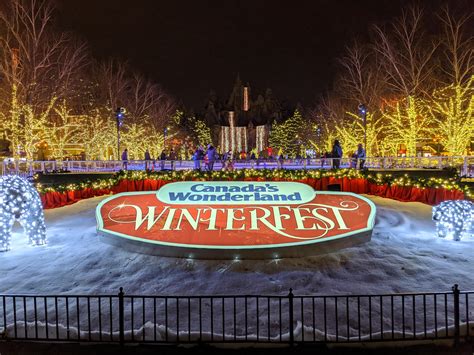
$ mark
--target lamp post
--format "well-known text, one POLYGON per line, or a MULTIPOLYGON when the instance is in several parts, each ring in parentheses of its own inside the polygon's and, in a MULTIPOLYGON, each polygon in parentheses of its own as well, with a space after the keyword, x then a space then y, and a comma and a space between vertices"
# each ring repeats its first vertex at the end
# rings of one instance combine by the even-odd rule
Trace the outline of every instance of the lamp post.
POLYGON ((367 109, 366 105, 361 103, 361 104, 358 105, 358 109, 363 121, 364 139, 364 148, 367 153, 367 109))
POLYGON ((322 154, 321 143, 321 129, 319 126, 316 130, 317 138, 318 149, 321 157, 322 154))
POLYGON ((166 149, 166 141, 168 133, 168 127, 164 127, 164 149, 166 149))
POLYGON ((115 114, 117 130, 117 160, 120 160, 120 127, 122 126, 124 117, 125 109, 122 107, 118 107, 116 110, 115 114))

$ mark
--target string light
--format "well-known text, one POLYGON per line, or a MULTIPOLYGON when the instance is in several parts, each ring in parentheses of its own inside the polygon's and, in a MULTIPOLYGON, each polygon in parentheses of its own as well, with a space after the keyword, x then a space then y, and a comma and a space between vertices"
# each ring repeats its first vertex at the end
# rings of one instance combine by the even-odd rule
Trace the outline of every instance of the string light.
POLYGON ((474 221, 474 203, 464 200, 458 200, 454 201, 445 201, 432 208, 432 218, 436 223, 437 233, 438 237, 444 238, 457 241, 461 240, 463 236, 472 236, 473 234, 472 229, 474 221))
POLYGON ((390 174, 382 174, 378 173, 374 175, 368 172, 352 169, 326 170, 322 171, 318 169, 313 170, 261 169, 241 169, 232 171, 211 171, 213 172, 190 170, 185 170, 168 172, 132 171, 123 171, 118 173, 111 178, 85 182, 59 185, 52 187, 41 186, 37 185, 39 193, 54 192, 58 192, 82 190, 90 188, 95 189, 109 189, 120 184, 121 180, 153 180, 178 181, 235 180, 254 179, 273 180, 296 181, 310 179, 317 179, 332 177, 338 179, 365 179, 371 184, 392 186, 415 187, 420 189, 433 188, 442 188, 448 190, 454 190, 463 192, 466 198, 470 198, 472 194, 467 185, 463 186, 459 185, 455 178, 436 178, 432 177, 428 179, 405 176, 395 178, 390 174))
POLYGON ((449 155, 464 155, 474 132, 474 97, 472 94, 472 90, 474 82, 474 75, 472 75, 464 85, 459 85, 452 84, 434 92, 433 97, 432 105, 430 106, 434 120, 437 125, 436 131, 440 136, 439 143, 444 146, 449 155))
POLYGON ((42 245, 46 244, 46 236, 43 209, 40 197, 37 191, 31 183, 24 178, 17 176, 4 176, 0 178, 0 251, 5 251, 10 250, 11 236, 11 232, 15 221, 18 220, 24 229, 24 233, 28 236, 29 245, 42 245))

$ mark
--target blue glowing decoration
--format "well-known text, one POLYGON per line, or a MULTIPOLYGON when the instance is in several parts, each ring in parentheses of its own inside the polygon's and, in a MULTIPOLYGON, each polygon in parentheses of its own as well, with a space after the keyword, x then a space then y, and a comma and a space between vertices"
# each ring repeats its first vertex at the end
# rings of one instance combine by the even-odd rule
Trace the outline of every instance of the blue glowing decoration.
POLYGON ((474 203, 466 200, 455 200, 451 201, 445 201, 432 208, 432 218, 436 223, 438 237, 459 241, 464 237, 472 237, 474 233, 472 229, 474 226, 474 203))
POLYGON ((12 228, 16 220, 21 224, 28 239, 30 245, 42 245, 46 244, 46 230, 44 220, 43 208, 40 197, 37 191, 29 181, 19 176, 4 176, 0 178, 0 251, 6 251, 10 250, 11 236, 12 228))

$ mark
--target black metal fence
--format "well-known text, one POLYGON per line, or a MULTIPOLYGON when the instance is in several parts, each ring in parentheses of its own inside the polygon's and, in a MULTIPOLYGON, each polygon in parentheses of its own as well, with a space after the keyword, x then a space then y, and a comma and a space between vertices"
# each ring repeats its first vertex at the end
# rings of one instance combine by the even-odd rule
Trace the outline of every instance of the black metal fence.
POLYGON ((77 342, 188 343, 243 342, 292 343, 395 341, 454 339, 468 338, 473 332, 472 313, 469 304, 473 302, 474 292, 461 292, 455 284, 451 292, 366 295, 295 296, 291 290, 287 296, 139 296, 126 295, 121 288, 118 295, 79 296, 63 295, 0 295, 0 338, 21 340, 70 341, 77 342))

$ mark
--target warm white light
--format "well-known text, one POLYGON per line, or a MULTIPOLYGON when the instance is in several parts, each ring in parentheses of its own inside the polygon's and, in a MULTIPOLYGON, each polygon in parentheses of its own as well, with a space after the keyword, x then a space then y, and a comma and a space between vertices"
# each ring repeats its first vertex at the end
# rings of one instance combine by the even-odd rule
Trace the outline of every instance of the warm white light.
POLYGON ((464 200, 456 200, 454 201, 445 201, 434 207, 432 211, 432 218, 436 223, 438 237, 450 239, 457 241, 461 240, 465 236, 473 236, 474 218, 474 203, 464 200))
POLYGON ((40 197, 37 191, 31 183, 24 178, 17 176, 4 176, 0 178, 0 251, 6 251, 10 249, 11 235, 13 225, 17 219, 22 226, 30 244, 33 245, 42 245, 46 244, 46 236, 43 209, 40 197))

